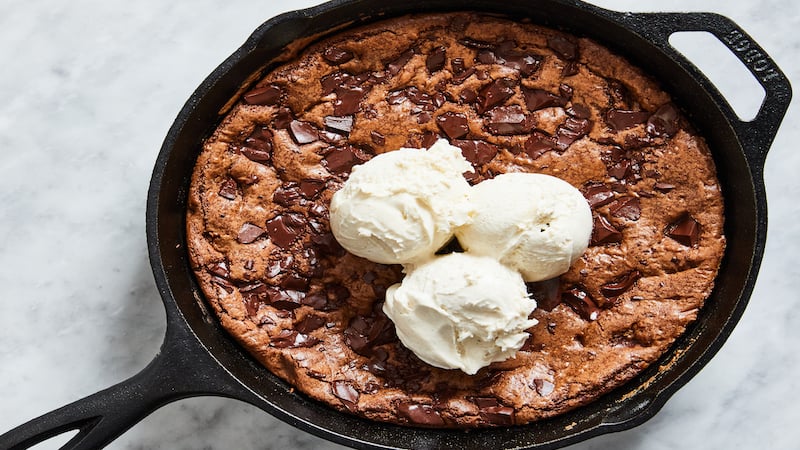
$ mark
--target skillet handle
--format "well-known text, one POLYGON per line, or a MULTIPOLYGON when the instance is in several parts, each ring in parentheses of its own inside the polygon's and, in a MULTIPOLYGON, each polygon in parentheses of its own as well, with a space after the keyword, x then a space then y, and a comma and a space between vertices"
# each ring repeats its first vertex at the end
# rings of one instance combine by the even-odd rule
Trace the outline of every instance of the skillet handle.
POLYGON ((768 151, 789 106, 792 95, 791 86, 787 78, 774 61, 745 31, 729 18, 715 13, 625 13, 622 20, 640 34, 667 54, 717 97, 718 102, 723 108, 742 144, 754 175, 760 179, 768 151), (674 32, 701 31, 710 33, 729 49, 746 67, 765 90, 765 98, 755 118, 750 121, 742 121, 699 69, 669 44, 669 38, 674 32))
POLYGON ((203 395, 217 395, 245 399, 242 389, 236 389, 237 383, 205 350, 199 347, 193 337, 188 336, 186 330, 177 330, 178 325, 169 325, 167 336, 159 352, 147 367, 137 374, 126 380, 109 388, 67 405, 30 421, 0 436, 0 449, 15 450, 26 449, 43 441, 69 431, 79 430, 77 434, 61 448, 79 450, 97 449, 105 446, 158 408, 179 399, 203 395))

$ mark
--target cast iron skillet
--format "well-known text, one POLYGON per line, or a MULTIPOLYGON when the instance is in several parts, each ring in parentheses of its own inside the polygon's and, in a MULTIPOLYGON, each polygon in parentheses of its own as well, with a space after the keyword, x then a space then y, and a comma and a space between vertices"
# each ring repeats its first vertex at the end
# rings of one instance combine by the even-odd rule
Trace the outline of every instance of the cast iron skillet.
POLYGON ((69 430, 80 430, 65 448, 85 449, 102 447, 159 407, 181 398, 204 395, 226 396, 248 402, 299 428, 337 443, 362 448, 556 448, 610 432, 631 428, 647 420, 718 351, 741 316, 752 290, 764 250, 767 220, 763 170, 766 155, 791 99, 789 81, 764 51, 746 33, 726 17, 705 13, 621 13, 604 10, 575 0, 508 1, 477 0, 407 0, 399 3, 382 0, 335 0, 319 6, 278 16, 259 27, 244 45, 211 74, 188 100, 167 135, 154 169, 147 204, 147 236, 151 263, 167 316, 167 334, 159 354, 144 370, 126 381, 33 420, 0 436, 0 449, 22 449, 69 430), (727 247, 714 292, 694 325, 659 362, 633 380, 591 404, 558 417, 530 425, 465 432, 406 428, 354 418, 308 399, 263 368, 229 337, 208 311, 187 260, 184 220, 189 180, 201 142, 219 122, 221 112, 246 81, 269 67, 264 64, 286 54, 286 45, 351 24, 358 24, 407 13, 450 10, 474 10, 505 14, 590 37, 628 57, 634 63, 658 78, 710 143, 725 196, 727 247), (668 37, 676 31, 706 31, 712 33, 742 61, 766 91, 766 98, 754 120, 741 122, 714 86, 690 63, 668 44, 668 37))

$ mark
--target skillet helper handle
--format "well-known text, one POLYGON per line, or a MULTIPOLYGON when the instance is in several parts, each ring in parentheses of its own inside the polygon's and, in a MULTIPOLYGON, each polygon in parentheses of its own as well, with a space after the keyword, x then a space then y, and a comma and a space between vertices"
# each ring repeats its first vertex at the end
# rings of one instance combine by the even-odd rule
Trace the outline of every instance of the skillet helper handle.
POLYGON ((168 329, 167 337, 160 351, 149 365, 136 375, 109 388, 67 405, 30 421, 0 436, 0 450, 21 450, 66 432, 78 430, 77 434, 64 445, 62 449, 85 450, 102 448, 161 406, 179 399, 202 395, 216 395, 242 398, 243 394, 231 377, 206 353, 191 339, 178 337, 168 329))
POLYGON ((791 86, 787 78, 772 58, 745 31, 729 18, 713 13, 627 13, 625 21, 630 24, 642 35, 669 55, 703 85, 713 87, 700 70, 669 44, 669 38, 673 33, 697 31, 710 33, 729 49, 742 63, 755 78, 765 91, 765 98, 754 119, 750 121, 742 121, 726 102, 721 102, 725 114, 734 125, 734 130, 741 141, 755 178, 760 179, 768 151, 790 104, 792 93, 791 86))

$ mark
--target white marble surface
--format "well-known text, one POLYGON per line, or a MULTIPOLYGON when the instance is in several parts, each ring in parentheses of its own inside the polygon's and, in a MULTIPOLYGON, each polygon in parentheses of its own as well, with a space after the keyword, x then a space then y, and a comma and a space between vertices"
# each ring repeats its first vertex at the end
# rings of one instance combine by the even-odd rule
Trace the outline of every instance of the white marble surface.
MULTIPOLYGON (((148 266, 144 228, 145 197, 152 165, 168 127, 192 90, 264 20, 282 11, 316 4, 314 0, 280 2, 188 0, 123 2, 118 0, 2 0, 0 8, 0 287, 0 432, 50 410, 125 379, 144 367, 160 346, 165 326, 162 306, 148 266)), ((736 330, 716 358, 651 420, 637 429, 589 440, 574 449, 798 448, 800 437, 798 332, 800 272, 794 260, 800 239, 800 199, 798 109, 795 104, 773 146, 765 169, 770 209, 769 240, 761 274, 749 307, 736 330)), ((198 398, 171 404, 139 423, 109 447, 119 449, 262 448, 341 448, 293 428, 252 407, 230 400, 198 398)), ((709 2, 595 0, 595 4, 621 10, 712 10, 731 17, 767 49, 792 80, 800 80, 800 12, 792 0, 709 2)), ((752 110, 759 99, 744 88, 751 80, 735 77, 721 82, 734 104, 752 110)), ((711 53, 712 66, 723 74, 738 72, 737 64, 727 65, 711 53)), ((710 54, 705 42, 690 46, 693 56, 710 54)), ((53 440, 42 448, 57 447, 53 440)))

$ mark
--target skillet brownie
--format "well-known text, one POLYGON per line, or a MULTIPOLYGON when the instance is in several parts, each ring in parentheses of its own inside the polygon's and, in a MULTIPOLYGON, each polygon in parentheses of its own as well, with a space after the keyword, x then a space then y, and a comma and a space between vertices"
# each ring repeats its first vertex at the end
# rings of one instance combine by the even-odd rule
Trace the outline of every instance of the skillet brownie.
POLYGON ((199 151, 190 189, 186 219, 188 248, 198 282, 224 328, 264 366, 303 393, 334 408, 371 419, 415 426, 458 428, 521 424, 556 415, 592 401, 628 380, 658 359, 694 319, 711 291, 724 249, 722 196, 708 148, 653 79, 594 41, 537 26, 484 15, 456 13, 407 16, 345 31, 311 45, 294 60, 276 68, 247 89, 199 151), (475 375, 430 367, 398 342, 393 325, 381 311, 386 288, 402 279, 401 267, 376 264, 343 251, 329 231, 328 204, 353 167, 377 154, 403 147, 427 147, 441 137, 460 147, 476 171, 467 178, 473 184, 505 172, 538 172, 561 177, 583 192, 595 216, 591 246, 567 273, 556 279, 528 285, 539 305, 529 340, 514 358, 485 367, 475 375))

